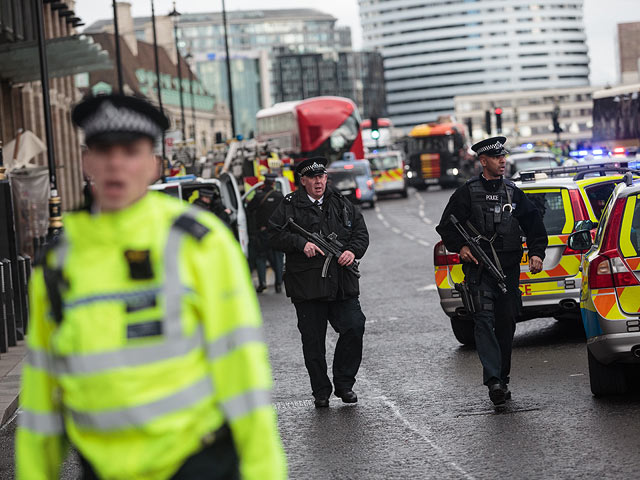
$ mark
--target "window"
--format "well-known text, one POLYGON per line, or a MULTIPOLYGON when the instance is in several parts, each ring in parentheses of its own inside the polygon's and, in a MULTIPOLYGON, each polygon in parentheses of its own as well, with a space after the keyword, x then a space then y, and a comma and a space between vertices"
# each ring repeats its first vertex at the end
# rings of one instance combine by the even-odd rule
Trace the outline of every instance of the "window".
POLYGON ((548 235, 557 235, 562 234, 566 222, 565 209, 563 203, 562 192, 560 190, 553 192, 536 193, 535 191, 526 192, 527 197, 534 203, 541 215, 548 235))
POLYGON ((615 183, 611 182, 606 182, 593 185, 585 188, 585 193, 586 193, 596 218, 600 219, 604 207, 615 187, 615 183))

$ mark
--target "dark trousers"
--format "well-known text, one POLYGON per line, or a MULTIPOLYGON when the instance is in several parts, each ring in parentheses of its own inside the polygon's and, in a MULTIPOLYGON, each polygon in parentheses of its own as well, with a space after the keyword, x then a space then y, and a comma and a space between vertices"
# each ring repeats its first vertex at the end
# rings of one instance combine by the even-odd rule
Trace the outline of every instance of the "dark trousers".
POLYGON ((275 285, 281 285, 283 280, 284 257, 284 253, 269 248, 268 236, 266 230, 264 230, 257 233, 253 240, 255 249, 255 263, 258 275, 259 285, 266 285, 266 273, 267 261, 268 261, 275 274, 275 285))
MULTIPOLYGON (((223 434, 220 439, 211 444, 189 457, 176 473, 172 476, 170 480, 240 480, 239 461, 237 453, 227 426, 220 430, 223 434)), ((89 463, 81 455, 80 459, 83 472, 82 480, 99 480, 99 478, 89 463)))
POLYGON ((340 301, 315 301, 295 302, 295 306, 298 319, 298 328, 301 334, 305 364, 309 374, 313 395, 317 397, 329 396, 332 392, 332 386, 327 374, 326 352, 325 347, 327 325, 328 321, 339 336, 334 355, 333 370, 333 380, 336 391, 352 389, 362 359, 363 339, 366 318, 362 312, 358 297, 340 301))
POLYGON ((507 294, 503 294, 497 286, 497 282, 490 274, 480 269, 474 264, 466 263, 463 267, 465 277, 472 294, 476 311, 473 316, 475 325, 474 330, 476 349, 483 367, 483 384, 488 385, 497 381, 508 384, 511 365, 512 346, 516 325, 515 319, 519 311, 520 300, 519 281, 519 265, 502 267, 506 276, 507 294))
POLYGON ((259 285, 266 285, 266 273, 267 261, 268 261, 275 274, 275 285, 281 285, 283 280, 283 276, 284 256, 283 252, 272 250, 270 249, 266 252, 257 254, 255 259, 257 272, 258 274, 259 285))

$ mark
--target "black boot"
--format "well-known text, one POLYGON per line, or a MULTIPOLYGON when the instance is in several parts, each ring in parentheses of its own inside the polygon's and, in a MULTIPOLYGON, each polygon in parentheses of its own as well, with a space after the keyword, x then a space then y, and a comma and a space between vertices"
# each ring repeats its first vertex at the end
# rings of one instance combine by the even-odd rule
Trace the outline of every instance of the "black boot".
POLYGON ((256 286, 256 292, 258 293, 262 293, 265 289, 266 291, 266 286, 262 284, 260 284, 257 288, 256 286))
POLYGON ((353 390, 349 389, 347 390, 337 390, 335 391, 335 395, 340 398, 341 398, 344 403, 357 403, 358 400, 357 396, 353 390))
POLYGON ((314 402, 315 408, 325 408, 329 407, 329 397, 327 396, 322 396, 318 395, 320 396, 314 397, 314 402))
POLYGON ((282 291, 282 285, 280 284, 275 284, 275 292, 277 293, 281 293, 282 291))
POLYGON ((501 382, 496 382, 488 385, 490 399, 496 409, 503 409, 505 406, 506 397, 506 393, 502 386, 501 382))

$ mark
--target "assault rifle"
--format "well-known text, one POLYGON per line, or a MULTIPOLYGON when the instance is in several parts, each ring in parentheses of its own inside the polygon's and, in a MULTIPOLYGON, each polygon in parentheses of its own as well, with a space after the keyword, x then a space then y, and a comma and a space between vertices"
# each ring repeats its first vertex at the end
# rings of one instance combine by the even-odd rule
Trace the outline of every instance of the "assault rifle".
MULTIPOLYGON (((289 218, 288 223, 292 229, 303 236, 308 241, 313 243, 321 249, 325 255, 325 259, 321 274, 322 278, 326 278, 330 262, 334 257, 338 259, 343 252, 343 244, 337 240, 337 236, 334 232, 325 236, 321 234, 309 232, 299 225, 291 218, 289 218)), ((352 264, 344 267, 353 273, 358 278, 360 278, 358 264, 355 260, 352 264)))
POLYGON ((481 247, 479 237, 471 237, 453 214, 450 215, 450 220, 460 234, 464 239, 474 257, 481 263, 481 267, 485 268, 493 278, 497 280, 498 286, 504 295, 508 292, 505 283, 506 277, 502 271, 496 267, 481 247))

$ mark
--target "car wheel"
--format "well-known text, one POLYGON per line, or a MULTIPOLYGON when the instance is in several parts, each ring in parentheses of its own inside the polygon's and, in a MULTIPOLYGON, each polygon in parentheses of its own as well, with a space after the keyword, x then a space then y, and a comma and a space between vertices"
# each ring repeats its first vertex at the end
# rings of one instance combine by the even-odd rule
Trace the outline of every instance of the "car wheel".
POLYGON ((474 325, 473 320, 467 317, 462 317, 455 314, 451 319, 451 324, 454 335, 458 341, 462 344, 466 346, 475 346, 474 325))
POLYGON ((623 365, 616 364, 606 365, 598 361, 592 353, 588 349, 588 362, 591 390, 594 396, 601 396, 622 394, 627 391, 627 386, 626 377, 623 365))
POLYGON ((427 185, 423 183, 418 183, 420 184, 415 185, 415 188, 420 191, 424 191, 427 190, 428 186, 427 185))
POLYGON ((405 188, 401 193, 401 197, 403 198, 407 198, 408 196, 408 190, 405 188))

